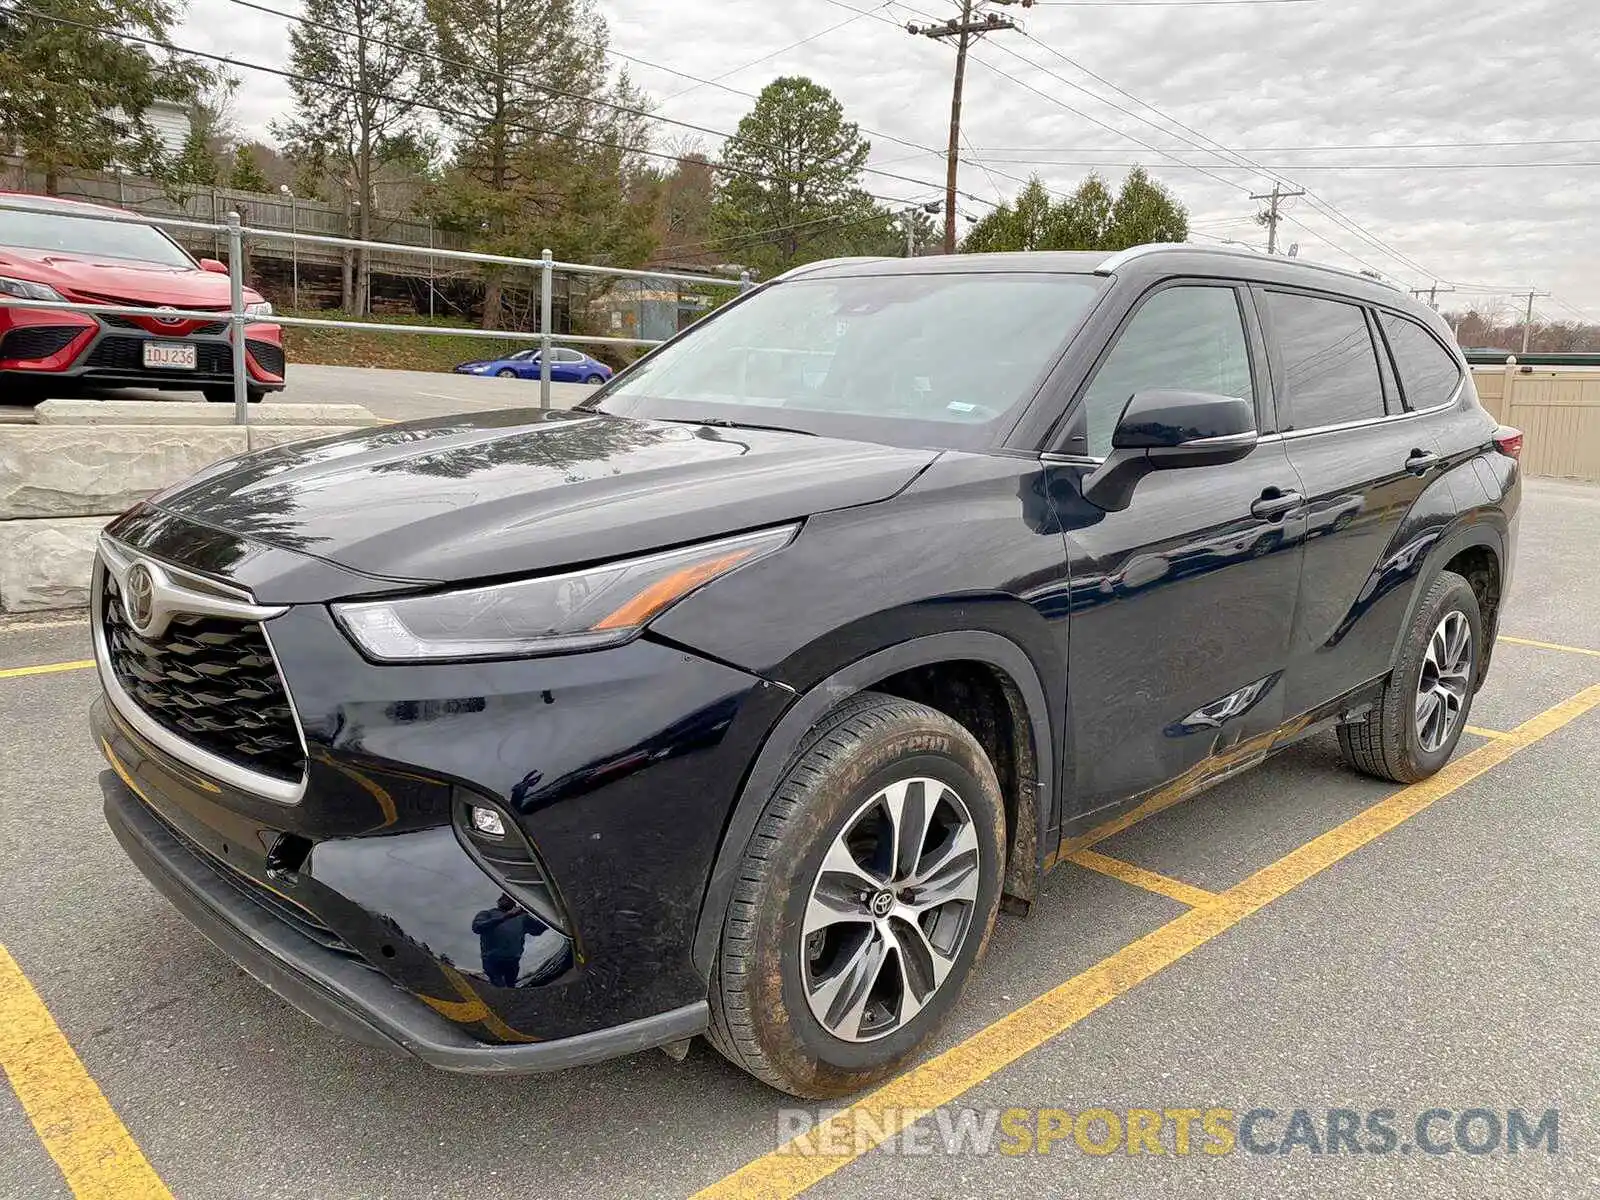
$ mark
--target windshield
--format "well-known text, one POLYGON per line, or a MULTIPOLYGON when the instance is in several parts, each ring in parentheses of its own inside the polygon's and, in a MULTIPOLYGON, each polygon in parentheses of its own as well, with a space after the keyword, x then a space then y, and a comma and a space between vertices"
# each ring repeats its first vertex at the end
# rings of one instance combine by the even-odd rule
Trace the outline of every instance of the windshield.
POLYGON ((139 261, 180 268, 195 269, 195 262, 164 234, 152 226, 134 223, 98 220, 47 213, 0 209, 0 245, 68 254, 91 258, 139 261))
POLYGON ((982 272, 799 279, 770 286, 649 357, 600 397, 594 407, 618 415, 690 420, 727 420, 902 445, 965 449, 985 448, 1008 430, 1105 283, 1093 275, 982 272))

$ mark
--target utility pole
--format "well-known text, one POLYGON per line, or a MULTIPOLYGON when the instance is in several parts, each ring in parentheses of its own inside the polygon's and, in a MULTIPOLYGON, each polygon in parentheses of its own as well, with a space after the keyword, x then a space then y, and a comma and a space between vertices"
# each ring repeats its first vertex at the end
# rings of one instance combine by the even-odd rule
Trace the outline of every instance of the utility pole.
POLYGON ((1438 311, 1437 297, 1441 294, 1448 294, 1454 292, 1455 288, 1451 286, 1441 287, 1435 280, 1430 287, 1410 289, 1410 293, 1414 298, 1421 299, 1425 293, 1430 307, 1438 311))
POLYGON ((1264 194, 1253 194, 1249 197, 1254 200, 1265 200, 1270 202, 1270 206, 1266 213, 1260 214, 1257 219, 1268 226, 1269 232, 1268 254, 1276 254, 1278 225, 1281 219, 1280 204, 1283 200, 1305 196, 1305 190, 1283 191, 1279 182, 1275 181, 1271 192, 1264 194))
POLYGON ((922 205, 912 206, 905 209, 901 215, 902 220, 905 224, 906 240, 906 258, 916 257, 916 218, 919 212, 931 215, 937 214, 940 210, 941 206, 939 202, 935 201, 922 205))
POLYGON ((1530 348, 1534 302, 1536 298, 1547 297, 1550 293, 1531 290, 1527 296, 1526 316, 1524 324, 1522 346, 1522 355, 1528 355, 1530 348))
POLYGON ((944 254, 954 254, 956 249, 956 206, 959 160, 959 146, 965 72, 968 52, 972 41, 986 34, 1017 29, 1014 19, 995 13, 980 11, 988 3, 1031 7, 1035 0, 961 0, 961 18, 925 26, 909 23, 906 28, 910 34, 940 40, 955 38, 957 45, 948 146, 944 236, 944 254))

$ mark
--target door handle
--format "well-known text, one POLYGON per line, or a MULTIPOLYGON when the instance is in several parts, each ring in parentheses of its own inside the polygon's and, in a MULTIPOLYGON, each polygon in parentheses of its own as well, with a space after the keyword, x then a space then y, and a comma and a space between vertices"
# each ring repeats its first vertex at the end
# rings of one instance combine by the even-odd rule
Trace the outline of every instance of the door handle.
POLYGON ((1251 506, 1251 514, 1258 518, 1274 522, 1281 521, 1285 515, 1303 503, 1303 497, 1300 493, 1292 491, 1285 492, 1269 487, 1251 506))
POLYGON ((1406 470, 1414 475, 1420 476, 1440 464, 1442 460, 1439 454, 1421 450, 1413 450, 1406 461, 1406 470))

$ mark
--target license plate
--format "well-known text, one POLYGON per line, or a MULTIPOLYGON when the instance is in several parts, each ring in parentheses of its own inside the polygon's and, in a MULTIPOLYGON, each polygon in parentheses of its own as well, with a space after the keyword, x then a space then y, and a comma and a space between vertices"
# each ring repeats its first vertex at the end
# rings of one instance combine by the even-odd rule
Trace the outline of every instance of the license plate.
POLYGON ((196 345, 190 343, 150 341, 143 344, 143 364, 145 368, 176 370, 194 370, 197 365, 196 345))

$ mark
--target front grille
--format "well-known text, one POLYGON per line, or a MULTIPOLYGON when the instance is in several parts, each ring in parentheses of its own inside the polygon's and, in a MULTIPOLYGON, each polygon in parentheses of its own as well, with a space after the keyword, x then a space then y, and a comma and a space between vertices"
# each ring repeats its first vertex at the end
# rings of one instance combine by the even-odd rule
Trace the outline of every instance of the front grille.
POLYGON ((282 378, 285 373, 285 353, 279 345, 259 340, 247 339, 246 346, 249 353, 265 372, 282 378))
MULTIPOLYGON (((112 314, 99 314, 99 319, 106 324, 113 327, 137 330, 141 332, 150 332, 147 327, 134 318, 112 314)), ((219 335, 228 331, 228 321, 219 321, 205 324, 190 330, 181 336, 206 335, 219 335)))
POLYGON ((149 372, 163 377, 216 376, 231 376, 232 366, 231 346, 221 342, 196 342, 197 362, 194 370, 155 371, 144 367, 142 346, 150 339, 115 335, 109 335, 101 339, 85 360, 85 366, 125 372, 149 372))
POLYGON ((37 360, 51 357, 64 349, 84 331, 85 326, 28 326, 10 330, 0 342, 0 359, 13 360, 37 360))
POLYGON ((101 616, 109 663, 124 692, 153 720, 187 742, 246 768, 288 782, 299 781, 305 770, 304 754, 285 687, 260 624, 210 617, 177 616, 160 638, 142 638, 128 622, 118 601, 116 580, 106 572, 101 616))

